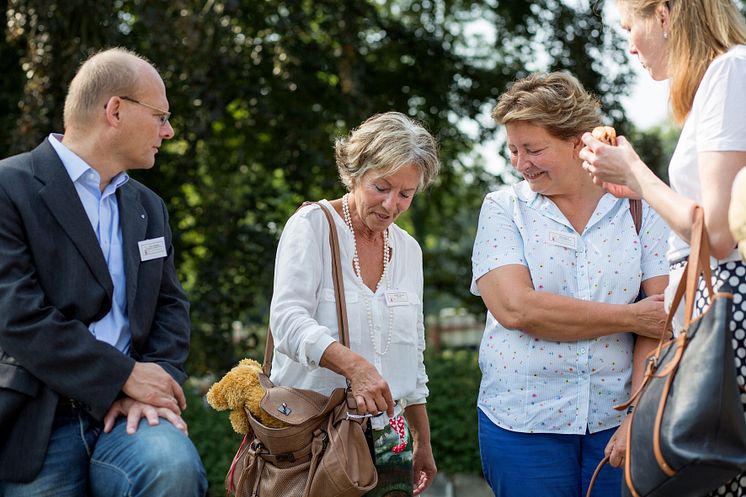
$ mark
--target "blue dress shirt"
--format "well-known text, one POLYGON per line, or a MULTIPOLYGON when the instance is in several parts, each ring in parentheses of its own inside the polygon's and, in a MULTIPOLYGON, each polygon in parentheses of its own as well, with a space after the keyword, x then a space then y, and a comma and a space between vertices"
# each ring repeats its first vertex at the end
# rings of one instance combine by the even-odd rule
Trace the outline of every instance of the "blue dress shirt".
POLYGON ((61 142, 62 135, 50 134, 49 141, 61 160, 72 181, 98 240, 114 286, 112 308, 102 319, 91 323, 88 328, 98 340, 111 344, 124 353, 128 353, 131 342, 131 332, 127 313, 126 280, 124 266, 123 246, 116 190, 128 181, 129 177, 125 171, 116 175, 102 192, 99 188, 100 182, 100 174, 61 142))

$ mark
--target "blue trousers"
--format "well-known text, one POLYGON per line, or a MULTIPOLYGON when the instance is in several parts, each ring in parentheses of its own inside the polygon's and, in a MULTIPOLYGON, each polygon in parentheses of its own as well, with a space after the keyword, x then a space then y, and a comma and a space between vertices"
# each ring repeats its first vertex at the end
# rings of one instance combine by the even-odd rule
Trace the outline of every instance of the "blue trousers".
POLYGON ((126 418, 120 417, 110 433, 103 433, 102 426, 85 413, 56 415, 46 458, 39 475, 30 483, 0 482, 0 497, 108 497, 118 496, 137 497, 141 496, 158 497, 162 496, 203 497, 207 488, 205 471, 198 454, 190 439, 169 422, 161 418, 157 426, 149 426, 144 418, 134 435, 126 434, 126 418))
MULTIPOLYGON (((499 428, 478 408, 479 438, 480 452, 485 479, 491 487, 496 497, 584 497, 594 470, 604 455, 604 449, 616 428, 592 434, 578 435, 514 432, 499 428)), ((619 497, 621 493, 622 470, 607 465, 600 474, 594 486, 593 497, 619 497)))

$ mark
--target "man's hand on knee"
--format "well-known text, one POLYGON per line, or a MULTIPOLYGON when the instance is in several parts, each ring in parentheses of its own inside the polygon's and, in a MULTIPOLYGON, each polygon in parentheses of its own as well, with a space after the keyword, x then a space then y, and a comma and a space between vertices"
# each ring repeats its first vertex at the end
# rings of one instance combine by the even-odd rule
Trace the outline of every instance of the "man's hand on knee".
POLYGON ((181 415, 181 410, 186 409, 186 400, 181 386, 158 364, 137 361, 130 375, 123 387, 124 393, 131 398, 152 406, 170 409, 177 415, 181 415))
POLYGON ((114 402, 107 413, 104 418, 104 432, 109 433, 112 429, 118 416, 126 416, 127 419, 126 430, 129 435, 135 433, 142 418, 146 418, 150 427, 159 424, 161 418, 168 420, 174 426, 185 434, 189 434, 186 422, 182 419, 180 415, 167 408, 158 407, 128 398, 123 398, 114 402))

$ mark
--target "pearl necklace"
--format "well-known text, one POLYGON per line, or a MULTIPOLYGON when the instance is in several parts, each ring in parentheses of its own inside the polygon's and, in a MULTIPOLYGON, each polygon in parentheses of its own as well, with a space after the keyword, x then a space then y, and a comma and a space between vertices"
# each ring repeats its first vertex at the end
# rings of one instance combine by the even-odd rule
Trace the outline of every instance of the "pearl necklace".
MULTIPOLYGON (((391 344, 393 332, 393 311, 392 307, 388 306, 388 330, 386 344, 382 352, 378 348, 374 329, 371 300, 367 295, 363 287, 364 283, 361 275, 360 262, 356 243, 355 232, 352 224, 349 207, 348 193, 342 197, 342 209, 345 223, 352 234, 354 252, 353 257, 353 264, 355 273, 358 277, 358 283, 366 309, 369 337, 375 354, 379 356, 384 356, 388 351, 391 344)), ((388 229, 383 232, 383 271, 381 277, 376 286, 376 293, 384 283, 387 289, 389 288, 388 271, 390 260, 388 229)))

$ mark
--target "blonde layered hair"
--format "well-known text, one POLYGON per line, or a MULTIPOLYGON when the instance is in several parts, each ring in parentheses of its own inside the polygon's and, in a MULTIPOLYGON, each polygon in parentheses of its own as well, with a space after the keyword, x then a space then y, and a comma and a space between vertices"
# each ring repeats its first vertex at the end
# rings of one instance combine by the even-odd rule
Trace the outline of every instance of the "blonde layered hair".
POLYGON ((632 15, 648 20, 657 15, 657 8, 662 7, 669 9, 668 67, 671 84, 670 98, 674 118, 681 125, 691 110, 695 94, 707 68, 716 57, 724 53, 736 44, 746 44, 746 21, 732 0, 617 0, 628 6, 632 15))
POLYGON ((398 112, 388 112, 371 116, 346 137, 339 137, 335 143, 335 156, 340 179, 350 192, 362 176, 371 171, 384 176, 393 174, 401 168, 412 164, 420 170, 421 176, 418 192, 427 187, 438 174, 440 164, 437 153, 437 143, 430 133, 419 123, 398 112))
POLYGON ((552 72, 548 73, 536 73, 512 83, 508 90, 499 97, 498 102, 491 115, 496 122, 503 125, 516 121, 528 122, 543 127, 551 135, 558 139, 569 140, 577 137, 601 124, 600 107, 598 100, 587 92, 576 78, 566 72, 552 72))
POLYGON ((112 96, 125 96, 137 91, 139 75, 138 63, 150 64, 144 57, 124 48, 117 47, 99 52, 89 58, 81 65, 71 83, 65 101, 63 119, 65 129, 72 128, 84 129, 93 123, 96 114, 112 96))

